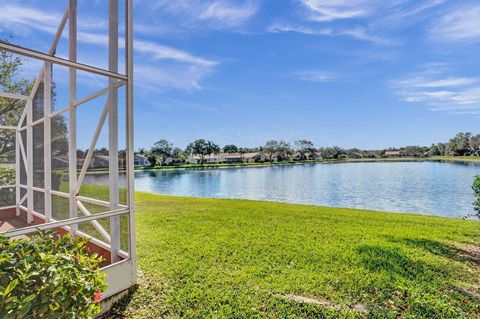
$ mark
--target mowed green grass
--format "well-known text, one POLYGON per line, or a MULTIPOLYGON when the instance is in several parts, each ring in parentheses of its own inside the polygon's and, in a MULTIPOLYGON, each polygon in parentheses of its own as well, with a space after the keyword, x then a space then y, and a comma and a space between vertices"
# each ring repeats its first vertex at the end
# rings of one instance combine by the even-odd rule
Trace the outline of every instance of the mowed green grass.
POLYGON ((251 201, 185 198, 139 193, 137 197, 136 212, 139 277, 139 288, 116 307, 116 314, 126 318, 480 318, 479 298, 475 294, 479 292, 480 264, 474 248, 480 241, 480 222, 413 215, 251 201), (329 305, 325 306, 285 299, 285 294, 311 298, 329 305))

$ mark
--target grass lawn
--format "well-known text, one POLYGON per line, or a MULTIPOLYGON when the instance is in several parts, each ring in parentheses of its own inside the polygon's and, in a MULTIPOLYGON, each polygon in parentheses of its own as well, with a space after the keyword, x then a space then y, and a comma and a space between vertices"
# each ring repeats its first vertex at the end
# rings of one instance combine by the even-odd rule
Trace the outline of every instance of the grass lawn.
POLYGON ((479 294, 480 286, 480 255, 476 245, 480 240, 480 222, 403 214, 395 214, 356 210, 238 200, 199 199, 164 196, 139 193, 137 197, 137 232, 139 277, 139 288, 116 307, 117 314, 129 318, 480 318, 479 294))

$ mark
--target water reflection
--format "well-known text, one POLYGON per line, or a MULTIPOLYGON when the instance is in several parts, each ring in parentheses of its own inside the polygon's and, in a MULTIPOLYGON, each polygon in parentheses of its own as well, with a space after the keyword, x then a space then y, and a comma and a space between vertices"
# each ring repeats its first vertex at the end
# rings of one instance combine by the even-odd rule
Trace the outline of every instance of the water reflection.
MULTIPOLYGON (((407 212, 460 217, 472 213, 473 196, 471 186, 474 174, 480 173, 480 167, 474 163, 465 163, 459 164, 436 162, 396 162, 394 163, 350 163, 238 168, 180 170, 156 170, 136 172, 136 189, 142 191, 183 196, 253 199, 341 207, 347 207, 400 212, 407 212)), ((92 175, 85 180, 90 183, 108 184, 108 177, 101 175, 92 175)))

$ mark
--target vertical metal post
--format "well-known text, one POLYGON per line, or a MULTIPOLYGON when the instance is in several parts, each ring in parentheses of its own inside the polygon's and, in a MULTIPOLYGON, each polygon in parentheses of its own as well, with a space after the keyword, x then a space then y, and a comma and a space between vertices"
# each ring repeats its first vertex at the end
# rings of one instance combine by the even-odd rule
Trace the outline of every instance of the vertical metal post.
POLYGON ((51 183, 52 178, 51 167, 51 117, 50 117, 52 110, 52 63, 45 63, 44 80, 44 137, 43 135, 44 143, 44 190, 45 188, 44 197, 44 201, 45 221, 50 223, 52 216, 52 206, 51 183))
POLYGON ((20 216, 20 209, 19 207, 21 198, 20 189, 20 167, 20 160, 21 162, 20 153, 20 144, 19 146, 20 140, 19 135, 20 133, 17 128, 15 132, 15 165, 16 173, 15 171, 16 179, 16 216, 20 216))
POLYGON ((132 280, 136 282, 136 232, 135 225, 134 202, 135 198, 134 191, 134 116, 133 81, 133 0, 126 0, 125 27, 126 32, 125 41, 125 52, 126 56, 125 73, 127 75, 126 94, 126 152, 127 192, 127 204, 129 208, 129 232, 130 240, 129 251, 133 266, 132 273, 132 280))
MULTIPOLYGON (((69 196, 69 206, 70 218, 75 218, 78 216, 78 212, 76 203, 77 179, 77 148, 76 137, 77 129, 76 108, 75 104, 76 100, 76 69, 70 67, 69 72, 69 196)), ((77 0, 69 0, 69 60, 76 62, 77 60, 77 0)), ((78 230, 78 225, 72 225, 71 230, 73 234, 78 230)))
POLYGON ((27 163, 25 163, 26 167, 27 175, 27 198, 28 202, 27 209, 27 220, 28 224, 32 223, 33 219, 32 213, 34 209, 34 205, 33 200, 34 199, 33 192, 33 183, 34 179, 33 172, 33 128, 32 124, 33 120, 33 101, 29 98, 26 105, 27 109, 27 127, 26 131, 27 137, 27 149, 26 151, 27 163))
MULTIPOLYGON (((119 192, 118 143, 118 92, 115 86, 115 79, 109 78, 109 166, 109 192, 110 210, 118 209, 119 199, 119 192)), ((118 0, 109 0, 109 71, 118 72, 118 0)), ((120 220, 118 216, 110 217, 111 254, 112 263, 119 260, 118 253, 120 249, 120 220)))

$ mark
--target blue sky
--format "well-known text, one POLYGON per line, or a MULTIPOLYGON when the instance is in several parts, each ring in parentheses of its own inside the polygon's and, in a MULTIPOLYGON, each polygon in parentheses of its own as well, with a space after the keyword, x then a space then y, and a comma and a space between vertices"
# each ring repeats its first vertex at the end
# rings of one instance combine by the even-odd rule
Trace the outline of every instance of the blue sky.
MULTIPOLYGON (((480 5, 479 1, 427 0, 335 0, 230 0, 135 0, 136 147, 148 147, 157 139, 166 138, 181 147, 199 137, 211 139, 221 145, 229 143, 253 147, 263 145, 267 139, 282 139, 292 141, 302 138, 311 139, 318 146, 332 146, 372 148, 418 144, 423 145, 446 140, 458 131, 471 131, 477 134, 480 111, 480 5)), ((0 0, 0 37, 24 45, 35 46, 46 52, 66 6, 60 1, 32 1, 0 0)), ((102 67, 106 66, 106 11, 108 0, 79 0, 79 59, 102 67)), ((80 126, 85 133, 80 137, 79 147, 87 147, 103 102, 99 100, 80 111, 80 126)), ((80 96, 102 88, 106 83, 104 79, 79 74, 80 96)), ((24 73, 31 77, 38 71, 38 65, 26 60, 24 73)), ((58 67, 55 73, 60 92, 67 72, 58 67)), ((66 56, 66 41, 64 37, 56 55, 66 56)), ((56 100, 59 108, 67 102, 65 96, 59 93, 56 100)))

